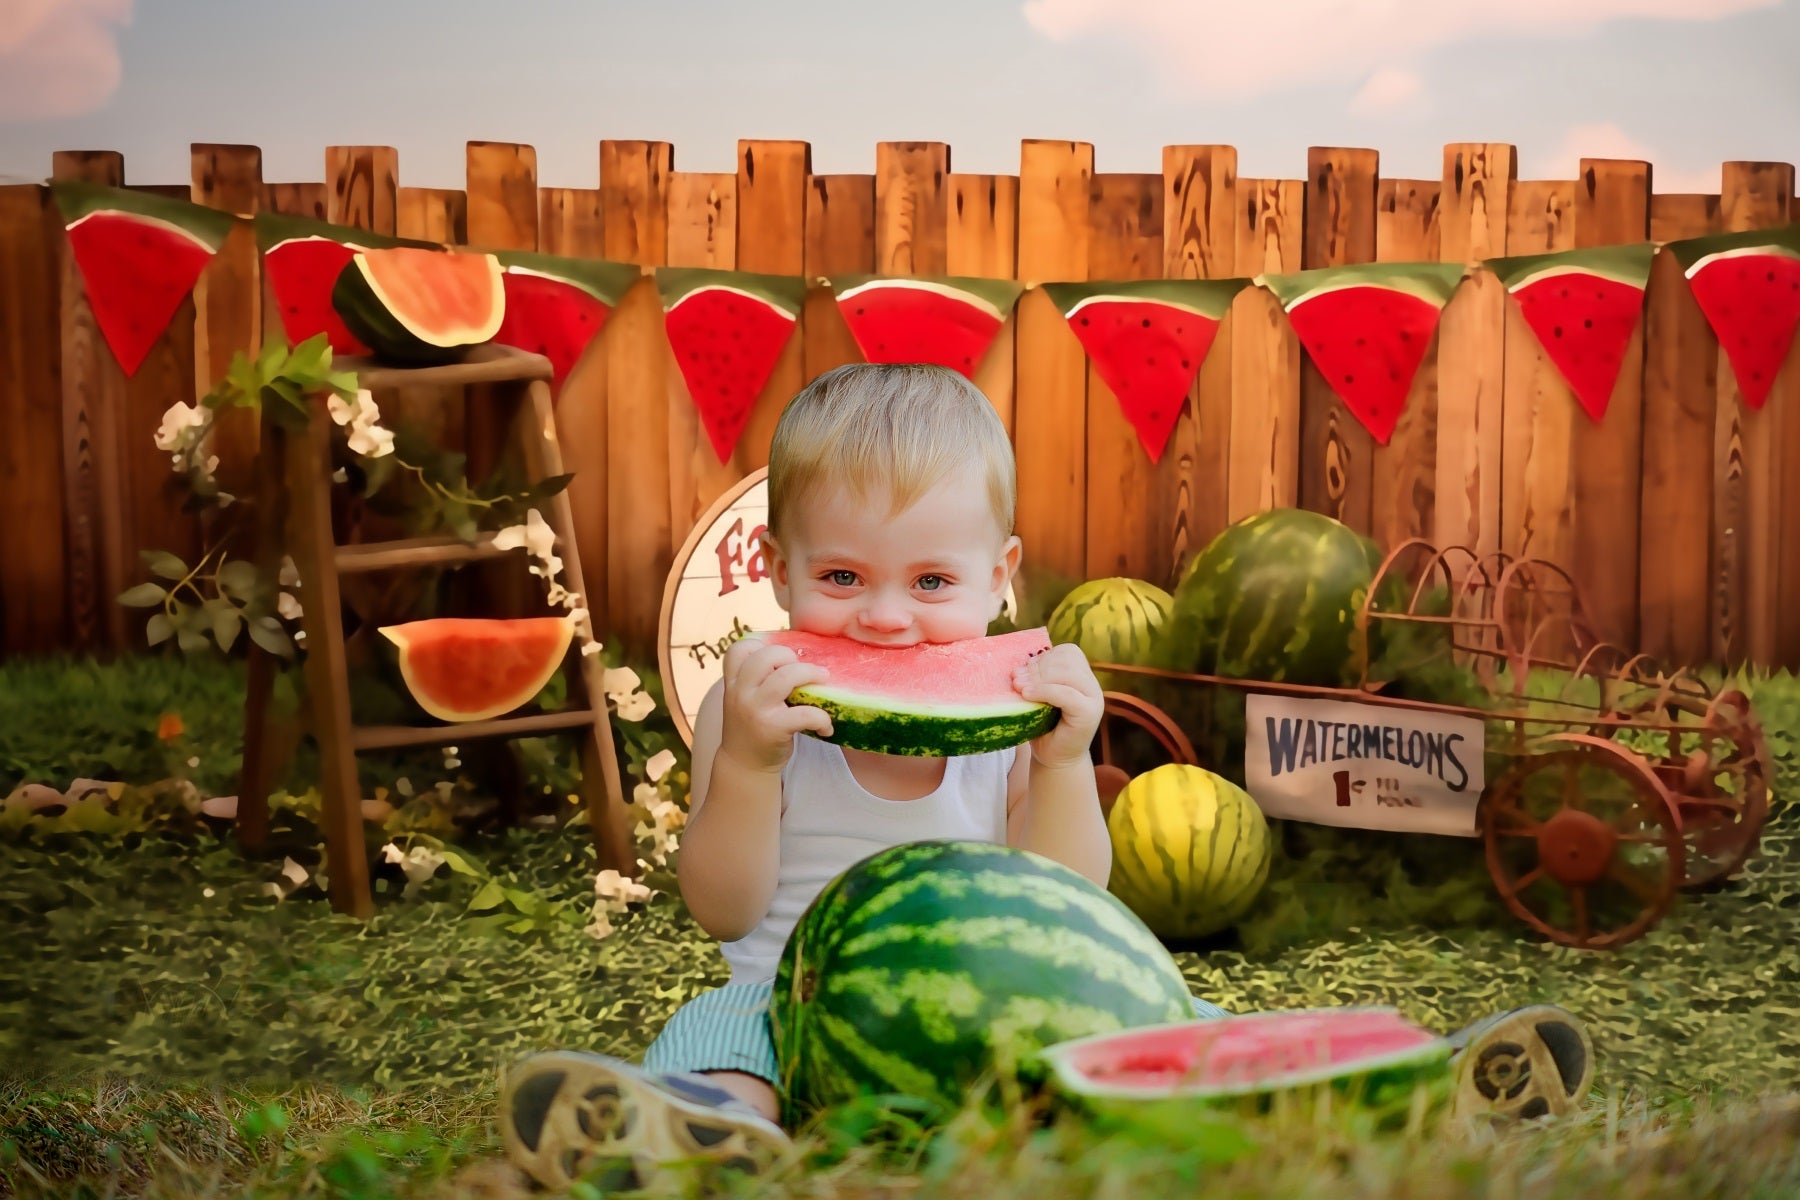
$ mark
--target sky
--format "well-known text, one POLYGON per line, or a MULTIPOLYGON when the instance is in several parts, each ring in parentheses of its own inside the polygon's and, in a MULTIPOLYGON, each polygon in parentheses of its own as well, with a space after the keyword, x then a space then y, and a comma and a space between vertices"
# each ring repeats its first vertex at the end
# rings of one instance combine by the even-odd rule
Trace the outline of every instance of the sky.
POLYGON ((543 186, 596 186, 600 138, 669 140, 677 170, 732 171, 739 137, 808 140, 815 173, 871 172, 878 140, 947 141, 954 171, 1016 174, 1021 138, 1091 141, 1098 172, 1157 172, 1165 143, 1231 143, 1244 176, 1303 177, 1309 145, 1374 147, 1385 176, 1439 178, 1445 142, 1500 141, 1517 145, 1521 178, 1573 178, 1581 156, 1648 158, 1657 191, 1718 191, 1721 160, 1800 160, 1800 0, 911 0, 199 0, 0 0, 0 182, 42 180, 56 149, 120 150, 130 184, 186 183, 191 142, 247 143, 262 147, 265 181, 322 181, 328 144, 395 145, 403 185, 461 187, 467 140, 534 144, 543 186))

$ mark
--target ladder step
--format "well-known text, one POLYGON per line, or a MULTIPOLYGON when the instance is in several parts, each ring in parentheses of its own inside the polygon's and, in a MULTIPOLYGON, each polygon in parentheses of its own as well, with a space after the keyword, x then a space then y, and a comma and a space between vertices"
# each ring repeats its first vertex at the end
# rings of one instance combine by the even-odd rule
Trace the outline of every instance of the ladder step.
POLYGON ((357 374, 359 387, 374 391, 384 391, 402 387, 449 386, 544 380, 552 379, 553 369, 548 359, 542 355, 489 343, 470 348, 461 361, 435 366, 407 368, 383 365, 365 357, 337 356, 332 363, 335 371, 353 371, 357 374))
POLYGON ((393 569, 408 569, 428 566, 461 564, 501 557, 513 552, 493 547, 494 532, 483 532, 472 544, 452 535, 436 535, 371 543, 346 544, 335 547, 333 554, 338 574, 345 575, 393 569))
POLYGON ((593 709, 581 708, 541 714, 434 726, 367 726, 352 728, 353 750, 361 751, 457 744, 462 742, 498 738, 522 738, 591 726, 596 719, 593 709))

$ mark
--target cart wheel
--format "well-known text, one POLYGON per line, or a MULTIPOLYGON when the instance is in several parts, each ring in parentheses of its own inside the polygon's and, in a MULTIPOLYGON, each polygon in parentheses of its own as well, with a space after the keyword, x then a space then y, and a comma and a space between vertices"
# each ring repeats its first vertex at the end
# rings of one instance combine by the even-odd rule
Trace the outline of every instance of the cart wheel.
POLYGON ((1770 781, 1774 771, 1767 742, 1744 693, 1732 688, 1712 698, 1688 692, 1664 690, 1621 715, 1628 719, 1657 723, 1657 729, 1631 731, 1655 743, 1656 772, 1673 795, 1687 847, 1682 888, 1699 891, 1733 877, 1756 848, 1769 816, 1770 781))
POLYGON ((1506 905, 1517 917, 1555 942, 1583 949, 1615 948, 1641 936, 1667 914, 1683 878, 1685 852, 1678 815, 1668 790, 1640 757, 1614 742, 1584 734, 1566 734, 1547 739, 1545 750, 1520 761, 1489 788, 1478 811, 1490 872, 1506 905))
POLYGON ((1094 745, 1096 783, 1103 812, 1109 814, 1116 796, 1134 776, 1168 763, 1196 764, 1196 756, 1189 738, 1160 708, 1129 693, 1107 691, 1103 693, 1105 707, 1094 745))

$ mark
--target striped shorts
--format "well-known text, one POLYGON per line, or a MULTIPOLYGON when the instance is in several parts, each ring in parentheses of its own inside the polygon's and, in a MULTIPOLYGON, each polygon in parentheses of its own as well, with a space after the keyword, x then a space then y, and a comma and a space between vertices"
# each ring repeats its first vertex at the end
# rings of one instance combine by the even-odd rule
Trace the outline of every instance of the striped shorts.
MULTIPOLYGON (((769 1009, 773 980, 758 983, 728 984, 699 995, 679 1007, 644 1053, 643 1067, 652 1074, 736 1070, 774 1084, 779 1076, 769 1020, 769 1009)), ((1191 997, 1194 1013, 1199 1018, 1217 1018, 1231 1015, 1228 1011, 1197 997, 1191 997)))

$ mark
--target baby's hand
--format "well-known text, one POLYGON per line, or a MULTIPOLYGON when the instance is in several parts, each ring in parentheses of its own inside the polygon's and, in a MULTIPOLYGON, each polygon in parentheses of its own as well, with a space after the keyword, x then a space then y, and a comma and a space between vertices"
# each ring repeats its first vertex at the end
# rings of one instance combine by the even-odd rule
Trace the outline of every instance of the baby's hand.
POLYGON ((828 713, 813 705, 788 706, 787 698, 797 687, 824 680, 829 674, 823 666, 801 662, 792 649, 745 637, 729 647, 722 663, 724 684, 720 755, 731 759, 744 769, 773 773, 780 771, 792 753, 792 735, 810 729, 828 738, 833 730, 828 713))
POLYGON ((1024 699, 1057 706, 1062 716, 1054 728, 1032 742, 1033 761, 1048 768, 1089 762, 1089 748, 1105 708, 1102 690, 1081 648, 1065 642, 1035 656, 1015 672, 1014 685, 1024 699))

